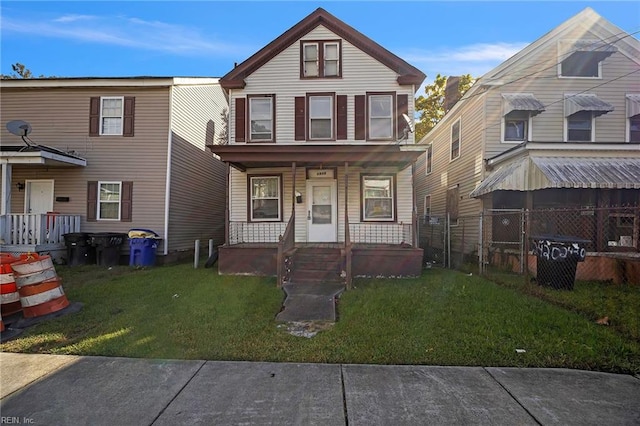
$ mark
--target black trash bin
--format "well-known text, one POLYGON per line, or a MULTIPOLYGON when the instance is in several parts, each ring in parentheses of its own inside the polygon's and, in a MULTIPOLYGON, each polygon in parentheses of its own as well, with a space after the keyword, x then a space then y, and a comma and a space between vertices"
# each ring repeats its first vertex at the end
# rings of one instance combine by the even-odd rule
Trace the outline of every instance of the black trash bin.
POLYGON ((90 264, 95 264, 96 258, 95 248, 91 244, 90 235, 87 233, 77 232, 79 233, 68 233, 63 235, 67 251, 67 264, 70 266, 74 266, 90 264))
POLYGON ((573 290, 574 286, 576 271, 578 262, 584 261, 586 256, 586 246, 590 241, 576 237, 560 235, 541 235, 532 237, 532 244, 534 253, 537 259, 537 273, 536 280, 539 285, 551 287, 555 289, 573 290))
POLYGON ((91 245, 95 248, 96 254, 96 263, 101 266, 115 266, 120 264, 120 253, 121 247, 128 235, 124 233, 117 233, 109 232, 107 233, 96 233, 90 234, 91 245))

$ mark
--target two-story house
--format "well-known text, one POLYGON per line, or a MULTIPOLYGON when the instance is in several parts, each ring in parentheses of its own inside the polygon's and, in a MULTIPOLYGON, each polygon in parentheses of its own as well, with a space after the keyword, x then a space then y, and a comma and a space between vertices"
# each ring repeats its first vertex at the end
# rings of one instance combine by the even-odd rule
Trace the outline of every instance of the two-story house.
MULTIPOLYGON (((213 143, 225 124, 221 114, 229 107, 226 95, 216 78, 131 77, 127 78, 61 78, 1 80, 0 85, 2 189, 1 233, 3 252, 35 252, 55 254, 56 259, 64 255, 65 244, 62 235, 69 232, 96 233, 125 233, 134 228, 153 230, 162 240, 156 253, 165 260, 194 251, 194 240, 223 242, 226 168, 206 146, 213 143)), ((120 254, 126 255, 130 247, 124 243, 120 254)))
POLYGON ((424 148, 414 144, 412 129, 415 91, 426 77, 422 72, 324 10, 319 8, 221 78, 220 82, 230 96, 229 144, 211 147, 229 166, 226 242, 220 249, 219 266, 220 273, 277 275, 280 282, 317 278, 349 281, 352 276, 413 276, 420 275, 422 252, 416 245, 412 166, 424 148))
POLYGON ((455 228, 459 218, 477 216, 483 211, 493 214, 493 223, 486 224, 485 235, 480 235, 480 220, 465 220, 465 242, 452 241, 450 247, 477 258, 480 237, 506 242, 518 241, 526 231, 573 235, 591 241, 587 249, 593 252, 610 251, 624 243, 626 251, 640 249, 640 218, 636 211, 623 218, 625 229, 608 226, 610 220, 620 221, 620 217, 604 209, 613 206, 640 206, 640 41, 587 8, 549 32, 480 78, 419 143, 427 147, 427 151, 418 164, 416 187, 420 215, 444 218, 455 228), (497 210, 516 209, 582 208, 591 207, 563 227, 559 221, 547 220, 537 228, 521 229, 518 217, 496 214, 497 210))

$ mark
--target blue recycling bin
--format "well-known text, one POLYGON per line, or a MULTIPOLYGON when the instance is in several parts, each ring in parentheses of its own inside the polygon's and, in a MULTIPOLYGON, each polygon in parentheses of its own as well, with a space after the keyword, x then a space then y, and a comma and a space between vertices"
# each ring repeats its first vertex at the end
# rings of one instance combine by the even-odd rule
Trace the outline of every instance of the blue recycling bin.
POLYGON ((133 229, 129 231, 130 256, 129 263, 130 266, 154 266, 156 261, 156 254, 160 239, 156 233, 152 231, 141 229, 133 229))

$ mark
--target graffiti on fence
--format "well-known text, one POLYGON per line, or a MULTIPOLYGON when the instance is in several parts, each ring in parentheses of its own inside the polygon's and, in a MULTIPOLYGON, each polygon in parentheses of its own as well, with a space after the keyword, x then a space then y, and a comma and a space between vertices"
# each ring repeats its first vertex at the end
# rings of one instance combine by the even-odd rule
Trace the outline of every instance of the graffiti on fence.
POLYGON ((574 242, 561 242, 545 239, 535 239, 533 242, 533 251, 536 256, 546 259, 546 260, 559 261, 570 259, 574 259, 581 262, 585 260, 586 254, 586 249, 578 243, 574 242))

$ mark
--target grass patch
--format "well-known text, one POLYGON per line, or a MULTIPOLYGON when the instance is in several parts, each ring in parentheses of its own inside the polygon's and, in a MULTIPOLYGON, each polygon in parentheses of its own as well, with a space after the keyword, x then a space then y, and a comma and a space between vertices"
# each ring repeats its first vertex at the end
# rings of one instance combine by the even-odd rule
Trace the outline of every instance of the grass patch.
POLYGON ((615 328, 600 326, 584 314, 558 306, 515 288, 508 288, 477 277, 453 271, 436 269, 426 270, 420 278, 397 280, 355 280, 355 289, 344 293, 339 300, 339 321, 310 339, 291 335, 274 320, 284 299, 273 278, 220 276, 215 269, 193 269, 189 263, 145 269, 122 267, 106 269, 95 266, 57 267, 69 300, 84 303, 83 311, 31 327, 19 338, 1 345, 1 351, 17 352, 188 359, 347 363, 560 367, 628 373, 640 373, 640 342, 615 328))

